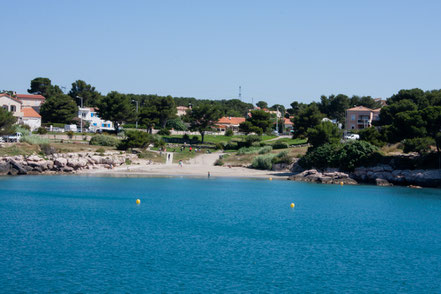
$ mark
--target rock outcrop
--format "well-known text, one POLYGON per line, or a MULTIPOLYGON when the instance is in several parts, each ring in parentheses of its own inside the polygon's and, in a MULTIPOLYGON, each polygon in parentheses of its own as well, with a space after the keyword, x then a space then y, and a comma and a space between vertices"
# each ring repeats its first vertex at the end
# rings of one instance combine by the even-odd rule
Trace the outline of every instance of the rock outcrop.
POLYGON ((357 168, 351 173, 347 173, 341 172, 335 169, 328 169, 324 171, 319 171, 315 169, 306 170, 298 173, 290 177, 289 180, 331 184, 338 184, 342 182, 346 184, 368 183, 380 186, 387 186, 398 185, 416 187, 420 186, 425 187, 441 187, 441 169, 423 170, 395 170, 389 165, 377 165, 379 166, 367 167, 361 167, 357 168))
POLYGON ((378 165, 380 166, 368 167, 360 167, 355 169, 353 173, 351 173, 351 177, 361 182, 376 183, 382 185, 386 182, 396 185, 403 185, 410 186, 408 185, 430 187, 441 187, 441 169, 421 170, 423 169, 415 170, 394 170, 390 165, 378 165), (377 179, 381 179, 383 181, 377 181, 377 179))
POLYGON ((74 173, 86 169, 111 168, 119 166, 125 163, 127 159, 134 160, 136 156, 132 154, 109 153, 101 156, 94 153, 67 153, 63 154, 58 154, 48 155, 46 159, 37 155, 0 157, 0 175, 20 175, 29 174, 52 173, 74 173))
POLYGON ((297 174, 289 177, 289 180, 308 182, 320 183, 327 184, 348 184, 353 185, 358 184, 357 181, 349 177, 349 174, 344 173, 336 171, 328 172, 320 172, 315 169, 310 169, 312 170, 307 170, 297 174))

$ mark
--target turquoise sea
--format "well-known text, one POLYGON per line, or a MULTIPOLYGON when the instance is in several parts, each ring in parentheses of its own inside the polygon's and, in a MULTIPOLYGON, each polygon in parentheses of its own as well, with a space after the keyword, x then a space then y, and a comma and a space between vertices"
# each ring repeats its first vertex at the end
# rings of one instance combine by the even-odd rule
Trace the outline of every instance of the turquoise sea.
POLYGON ((68 176, 27 176, 23 177, 0 177, 0 293, 7 293, 211 293, 215 292, 280 293, 441 293, 441 190, 394 187, 320 185, 304 183, 247 179, 145 178, 127 178, 68 176), (141 205, 136 205, 136 198, 141 199, 141 205), (295 209, 290 208, 290 202, 295 202, 295 209))

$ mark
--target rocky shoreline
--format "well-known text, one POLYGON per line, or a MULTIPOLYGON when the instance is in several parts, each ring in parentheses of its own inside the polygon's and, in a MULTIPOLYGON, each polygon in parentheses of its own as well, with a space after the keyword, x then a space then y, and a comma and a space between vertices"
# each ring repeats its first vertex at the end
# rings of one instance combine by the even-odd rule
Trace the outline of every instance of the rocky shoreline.
POLYGON ((50 174, 71 173, 75 173, 82 170, 98 169, 103 168, 111 169, 118 166, 125 164, 127 160, 132 161, 136 159, 136 155, 128 154, 112 153, 100 154, 88 152, 84 153, 58 153, 49 155, 44 157, 37 155, 24 156, 22 155, 16 156, 0 157, 0 175, 15 175, 38 174, 50 174))
POLYGON ((334 169, 329 169, 321 171, 313 169, 303 171, 289 177, 289 180, 307 182, 330 184, 346 184, 353 185, 361 183, 375 184, 379 186, 391 186, 396 185, 414 187, 441 187, 441 169, 421 170, 423 169, 415 170, 400 170, 394 169, 389 165, 377 165, 379 166, 367 167, 362 167, 356 168, 353 172, 349 173, 342 172, 334 169))

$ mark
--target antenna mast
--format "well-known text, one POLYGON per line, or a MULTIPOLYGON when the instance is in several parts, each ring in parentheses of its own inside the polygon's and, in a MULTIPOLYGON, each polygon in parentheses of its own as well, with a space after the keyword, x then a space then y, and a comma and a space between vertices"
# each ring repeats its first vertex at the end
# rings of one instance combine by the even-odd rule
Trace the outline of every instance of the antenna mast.
POLYGON ((241 86, 239 86, 239 94, 238 97, 240 101, 242 96, 241 91, 241 86))

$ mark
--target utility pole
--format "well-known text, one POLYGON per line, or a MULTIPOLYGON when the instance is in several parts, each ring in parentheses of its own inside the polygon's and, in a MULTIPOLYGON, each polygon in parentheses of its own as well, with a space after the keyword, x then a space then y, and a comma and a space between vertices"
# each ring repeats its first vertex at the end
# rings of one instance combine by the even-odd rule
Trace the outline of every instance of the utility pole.
POLYGON ((83 133, 83 122, 82 118, 83 114, 81 109, 83 108, 83 98, 79 96, 75 97, 79 99, 80 99, 81 103, 80 112, 80 125, 81 133, 83 133))
POLYGON ((138 103, 140 103, 136 100, 133 100, 131 101, 136 103, 136 116, 137 114, 136 123, 136 130, 138 127, 138 103))
POLYGON ((276 118, 276 133, 278 134, 279 133, 278 120, 279 107, 277 105, 276 118))
POLYGON ((239 86, 239 94, 238 97, 240 101, 242 97, 241 92, 241 86, 239 86))

